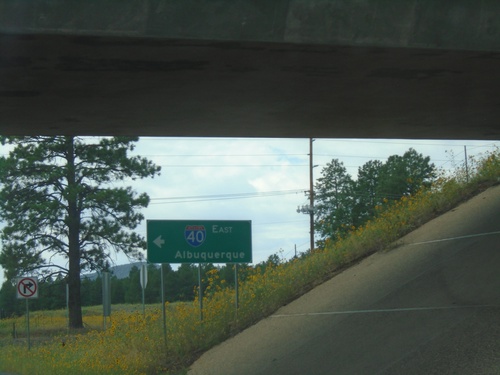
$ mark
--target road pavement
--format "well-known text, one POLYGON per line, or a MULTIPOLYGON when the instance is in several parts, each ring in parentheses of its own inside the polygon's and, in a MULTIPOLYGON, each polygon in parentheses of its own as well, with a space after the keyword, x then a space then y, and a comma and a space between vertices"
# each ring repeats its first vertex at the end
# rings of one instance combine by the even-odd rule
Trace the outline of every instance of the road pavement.
POLYGON ((462 375, 500 374, 500 217, 500 186, 496 186, 427 224, 400 240, 396 249, 374 254, 276 312, 271 316, 204 354, 190 369, 188 375, 269 375, 378 374, 383 375, 410 374, 458 374, 462 375))

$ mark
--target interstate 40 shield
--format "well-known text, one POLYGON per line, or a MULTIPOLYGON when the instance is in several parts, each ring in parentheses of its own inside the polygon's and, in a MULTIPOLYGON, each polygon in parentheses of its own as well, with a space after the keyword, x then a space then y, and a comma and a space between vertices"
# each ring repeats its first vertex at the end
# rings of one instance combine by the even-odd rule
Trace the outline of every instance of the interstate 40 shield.
POLYGON ((197 247, 201 246, 204 242, 206 237, 206 230, 204 225, 186 225, 184 232, 184 236, 188 244, 192 246, 193 247, 197 247))
POLYGON ((252 263, 252 244, 251 221, 237 220, 210 221, 204 220, 147 220, 147 257, 149 263, 252 263))

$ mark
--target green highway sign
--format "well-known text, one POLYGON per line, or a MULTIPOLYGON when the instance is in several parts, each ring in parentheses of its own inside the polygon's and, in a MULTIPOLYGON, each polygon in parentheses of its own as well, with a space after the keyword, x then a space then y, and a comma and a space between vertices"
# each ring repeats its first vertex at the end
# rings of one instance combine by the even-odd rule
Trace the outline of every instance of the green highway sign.
POLYGON ((181 220, 147 220, 147 260, 151 263, 252 263, 252 248, 251 221, 181 220))

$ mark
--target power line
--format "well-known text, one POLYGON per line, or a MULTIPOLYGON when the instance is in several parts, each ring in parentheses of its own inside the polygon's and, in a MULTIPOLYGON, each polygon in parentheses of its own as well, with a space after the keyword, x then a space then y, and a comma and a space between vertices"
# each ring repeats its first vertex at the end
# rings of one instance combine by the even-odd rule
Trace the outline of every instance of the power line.
POLYGON ((379 140, 359 139, 327 139, 317 138, 318 141, 327 142, 338 142, 345 143, 343 142, 358 143, 370 143, 375 145, 378 144, 408 145, 419 146, 437 146, 458 147, 462 147, 465 145, 472 147, 492 147, 498 144, 494 141, 484 145, 478 146, 472 146, 466 143, 474 140, 449 140, 450 142, 454 142, 457 144, 445 143, 425 143, 432 140, 416 140, 416 139, 404 141, 405 140, 397 140, 383 139, 379 140))
POLYGON ((307 154, 301 153, 268 153, 264 154, 149 154, 151 155, 146 154, 142 154, 139 156, 148 157, 249 157, 272 156, 307 156, 307 154))
POLYGON ((268 222, 264 222, 258 223, 260 222, 254 223, 251 224, 257 226, 262 225, 275 225, 279 224, 296 223, 302 223, 309 222, 306 220, 287 220, 289 221, 268 222))
MULTIPOLYGON (((147 157, 164 158, 173 157, 171 158, 204 157, 265 157, 271 156, 278 157, 287 157, 300 156, 305 158, 308 154, 300 153, 266 153, 264 154, 174 154, 170 155, 166 154, 140 154, 140 156, 147 157)), ((307 167, 307 164, 170 164, 163 164, 159 166, 167 168, 193 168, 197 167, 218 168, 245 167, 307 167)), ((388 160, 388 157, 361 155, 347 155, 316 153, 314 157, 323 157, 343 159, 347 158, 352 159, 356 158, 360 159, 383 160, 388 160)), ((351 142, 381 144, 407 144, 417 146, 417 145, 438 146, 458 147, 462 148, 465 144, 458 144, 454 145, 448 144, 429 143, 395 142, 391 141, 387 142, 379 142, 356 140, 345 140, 351 142)), ((468 146, 470 150, 482 148, 491 148, 497 146, 495 142, 491 142, 486 144, 480 145, 468 146)), ((433 162, 447 162, 447 160, 438 159, 434 159, 433 162)), ((462 151, 458 151, 457 156, 461 156, 462 151)), ((333 139, 325 141, 338 141, 333 139)))
POLYGON ((308 189, 296 189, 292 190, 288 190, 272 191, 265 192, 243 193, 223 194, 190 196, 172 197, 155 198, 151 198, 151 204, 168 204, 183 203, 192 202, 207 201, 218 200, 241 199, 264 197, 304 193, 308 189))
POLYGON ((212 168, 220 168, 243 167, 308 167, 308 165, 302 164, 172 164, 172 165, 169 164, 165 165, 160 165, 161 167, 170 168, 201 168, 205 167, 212 168))

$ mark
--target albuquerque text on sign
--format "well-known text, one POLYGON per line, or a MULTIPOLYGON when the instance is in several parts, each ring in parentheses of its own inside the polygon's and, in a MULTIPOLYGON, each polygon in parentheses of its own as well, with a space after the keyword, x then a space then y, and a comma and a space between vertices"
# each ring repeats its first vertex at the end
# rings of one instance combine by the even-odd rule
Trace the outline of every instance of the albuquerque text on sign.
POLYGON ((149 263, 252 263, 251 221, 209 221, 187 220, 147 220, 147 257, 149 263))

